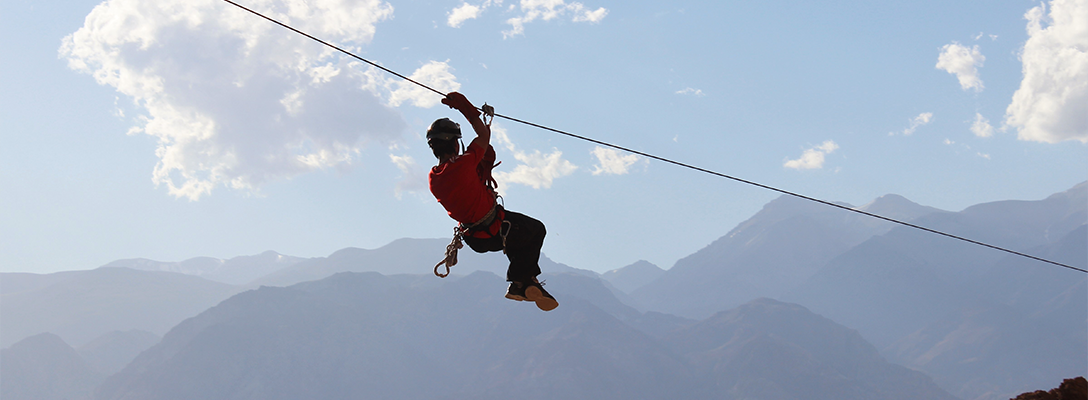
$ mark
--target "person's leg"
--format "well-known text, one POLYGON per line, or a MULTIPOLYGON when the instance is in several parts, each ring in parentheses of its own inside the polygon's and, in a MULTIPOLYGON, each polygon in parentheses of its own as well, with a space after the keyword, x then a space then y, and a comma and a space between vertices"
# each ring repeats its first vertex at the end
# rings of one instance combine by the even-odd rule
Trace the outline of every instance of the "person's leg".
POLYGON ((540 253, 546 233, 543 223, 537 220, 519 213, 507 211, 505 221, 509 224, 506 240, 506 253, 510 263, 507 274, 507 280, 511 281, 511 287, 508 291, 507 298, 532 301, 543 311, 549 311, 558 307, 558 302, 543 288, 542 284, 537 281, 536 276, 540 274, 539 261, 540 253))
POLYGON ((506 232, 505 252, 510 262, 507 273, 507 280, 514 282, 529 282, 541 273, 539 266, 539 257, 546 233, 544 223, 523 214, 507 210, 504 225, 509 225, 503 227, 506 232))

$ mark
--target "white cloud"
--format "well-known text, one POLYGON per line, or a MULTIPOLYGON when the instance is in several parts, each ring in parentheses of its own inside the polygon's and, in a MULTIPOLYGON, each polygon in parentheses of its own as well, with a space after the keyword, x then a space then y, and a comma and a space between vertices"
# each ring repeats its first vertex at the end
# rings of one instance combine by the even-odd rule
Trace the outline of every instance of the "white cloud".
POLYGON ((941 50, 936 67, 938 69, 944 70, 956 76, 963 90, 974 88, 976 92, 983 90, 983 85, 978 73, 978 67, 982 67, 985 58, 981 53, 977 44, 972 49, 954 42, 953 43, 944 45, 941 50))
POLYGON ((1023 80, 1006 111, 1004 124, 1017 128, 1019 140, 1053 143, 1072 140, 1088 143, 1088 57, 1088 0, 1054 1, 1050 2, 1050 13, 1047 17, 1045 6, 1035 7, 1026 13, 1028 38, 1021 53, 1023 80))
POLYGON ((693 95, 698 97, 705 96, 705 95, 700 89, 696 89, 689 87, 686 88, 675 92, 675 94, 686 95, 693 95))
POLYGON ((399 200, 404 192, 415 192, 428 190, 428 183, 427 178, 422 171, 423 171, 412 157, 407 155, 401 156, 390 154, 390 159, 398 168, 402 173, 401 180, 395 185, 395 195, 399 200))
MULTIPOLYGON (((908 136, 913 134, 918 127, 925 125, 932 121, 933 113, 929 112, 924 112, 915 117, 910 119, 910 123, 909 127, 900 132, 903 135, 908 136)), ((896 134, 895 132, 889 132, 889 136, 892 136, 896 134)))
POLYGON ((450 11, 448 15, 447 25, 456 28, 460 27, 463 22, 469 19, 473 19, 477 18, 481 11, 481 7, 462 2, 462 5, 450 11))
POLYGON ((989 120, 984 117, 979 113, 976 113, 976 118, 971 127, 971 131, 978 137, 987 138, 993 136, 993 127, 990 125, 989 120))
POLYGON ((505 130, 497 124, 493 124, 491 128, 495 144, 506 147, 520 163, 511 172, 499 171, 493 171, 494 178, 500 183, 499 188, 500 192, 504 192, 507 184, 520 184, 532 187, 535 189, 550 188, 555 179, 572 174, 578 167, 566 160, 562 159, 562 152, 556 149, 546 155, 537 149, 532 153, 520 152, 509 138, 505 130))
POLYGON ((838 149, 840 147, 831 140, 829 140, 816 147, 804 150, 800 158, 793 160, 787 160, 783 166, 787 168, 796 169, 818 169, 822 168, 825 161, 825 155, 829 154, 838 149))
MULTIPOLYGON (((171 195, 196 200, 219 186, 257 191, 262 183, 325 168, 347 168, 358 160, 364 144, 396 142, 407 127, 402 116, 382 98, 393 84, 378 70, 366 67, 310 40, 219 0, 108 0, 93 8, 80 29, 63 39, 60 53, 72 69, 92 75, 100 84, 109 85, 132 100, 140 113, 129 133, 145 133, 158 139, 158 163, 152 172, 153 183, 166 185, 171 195)), ((393 7, 379 0, 345 2, 334 0, 269 0, 252 5, 258 11, 348 49, 370 42, 377 23, 392 17, 393 7)), ((433 82, 453 82, 442 63, 431 63, 415 72, 433 82)), ((430 102, 398 88, 396 99, 425 107, 430 102)))
MULTIPOLYGON (((583 22, 598 23, 608 15, 608 10, 602 7, 593 10, 578 2, 567 3, 563 0, 521 0, 517 5, 511 4, 506 9, 506 13, 517 13, 518 15, 507 19, 506 23, 512 27, 502 32, 504 38, 524 34, 525 25, 538 19, 547 21, 561 17, 569 16, 572 22, 583 22)), ((503 0, 486 0, 478 5, 465 2, 448 12, 447 25, 454 28, 459 28, 466 20, 478 18, 484 11, 490 8, 503 6, 503 0)))
MULTIPOLYGON (((410 74, 409 79, 426 85, 444 93, 460 90, 460 85, 453 74, 449 72, 450 68, 447 62, 432 61, 410 74)), ((389 101, 390 105, 396 107, 407 101, 418 107, 429 108, 439 104, 443 96, 432 91, 410 82, 398 80, 389 84, 397 88, 391 92, 389 101)))
POLYGON ((607 174, 610 175, 620 175, 628 173, 630 167, 640 159, 639 155, 631 154, 625 155, 614 149, 597 146, 590 152, 598 159, 598 164, 594 166, 593 175, 607 174))
POLYGON ((608 14, 608 10, 602 7, 592 11, 584 8, 584 6, 580 3, 575 2, 570 4, 568 8, 574 15, 572 20, 575 22, 589 22, 596 23, 601 21, 608 14))
MULTIPOLYGON (((595 10, 588 9, 581 3, 577 2, 567 3, 563 0, 521 0, 519 5, 522 15, 508 19, 506 23, 511 25, 511 29, 502 32, 505 39, 506 38, 524 34, 524 25, 538 19, 548 21, 564 15, 572 15, 571 20, 575 22, 587 22, 596 23, 602 21, 609 11, 602 7, 595 10)), ((512 4, 510 10, 515 9, 512 4)))

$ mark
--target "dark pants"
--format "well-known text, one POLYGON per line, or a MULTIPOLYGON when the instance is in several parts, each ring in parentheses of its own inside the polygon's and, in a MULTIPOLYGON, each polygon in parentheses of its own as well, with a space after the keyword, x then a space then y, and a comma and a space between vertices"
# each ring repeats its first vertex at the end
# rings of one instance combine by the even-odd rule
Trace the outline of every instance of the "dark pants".
MULTIPOLYGON (((541 273, 539 266, 539 257, 546 233, 544 223, 523 214, 506 210, 502 230, 506 235, 505 252, 510 262, 507 273, 507 280, 517 282, 528 282, 541 273)), ((503 240, 501 234, 487 239, 464 236, 464 241, 475 251, 479 253, 503 250, 503 240)))

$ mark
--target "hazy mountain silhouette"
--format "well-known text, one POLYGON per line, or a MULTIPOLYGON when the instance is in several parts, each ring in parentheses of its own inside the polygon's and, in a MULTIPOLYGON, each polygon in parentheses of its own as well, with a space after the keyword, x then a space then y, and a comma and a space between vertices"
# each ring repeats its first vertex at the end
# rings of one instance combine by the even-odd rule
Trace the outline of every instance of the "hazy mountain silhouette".
POLYGON ((87 271, 66 271, 47 274, 25 273, 18 272, 6 273, 0 273, 0 289, 0 296, 9 295, 33 291, 76 277, 85 273, 87 271))
POLYGON ((133 259, 117 260, 105 265, 105 267, 121 267, 139 270, 174 272, 202 277, 209 280, 236 285, 244 285, 267 275, 305 260, 302 258, 284 255, 271 251, 267 251, 257 255, 236 257, 225 260, 208 257, 198 257, 179 262, 163 262, 145 259, 133 259))
POLYGON ((815 314, 800 306, 763 298, 751 302, 729 311, 719 313, 693 326, 670 334, 666 338, 673 348, 690 360, 698 378, 705 381, 701 398, 719 397, 780 399, 954 399, 923 374, 885 361, 873 346, 867 342, 856 332, 815 314))
POLYGON ((577 398, 589 398, 603 388, 631 398, 661 398, 680 386, 686 373, 681 363, 655 342, 587 302, 574 298, 563 298, 563 304, 556 312, 542 313, 530 304, 503 299, 504 281, 492 274, 482 272, 441 282, 436 277, 388 277, 375 273, 342 273, 326 279, 282 288, 265 287, 239 295, 181 324, 102 387, 99 398, 203 398, 379 398, 505 398, 507 393, 519 393, 521 397, 541 397, 549 385, 577 398), (595 379, 588 367, 601 368, 615 384, 611 387, 595 379))
POLYGON ((95 370, 107 376, 120 371, 140 353, 158 343, 161 338, 150 332, 132 329, 134 330, 109 332, 77 349, 80 356, 95 370))
MULTIPOLYGON (((964 398, 1006 399, 1024 391, 1046 386, 1057 377, 1084 374, 1088 366, 1088 301, 1088 280, 1073 272, 1060 273, 1037 263, 1010 257, 998 263, 985 281, 992 282, 993 287, 980 287, 979 292, 987 295, 940 318, 895 343, 888 351, 895 359, 910 367, 930 373, 943 386, 964 398), (999 282, 994 276, 1003 276, 1006 282, 999 282)), ((1034 254, 1075 264, 1075 253, 1086 254, 1084 243, 1088 243, 1088 226, 1082 226, 1054 245, 1035 249, 1034 254)))
POLYGON ((168 272, 138 271, 126 268, 103 268, 92 270, 42 275, 24 274, 0 274, 7 290, 0 297, 0 312, 3 316, 3 323, 0 327, 0 347, 6 347, 17 341, 32 335, 47 332, 60 336, 65 342, 80 346, 110 331, 138 329, 162 335, 183 319, 193 316, 242 290, 238 287, 210 281, 198 277, 168 272))
MULTIPOLYGON (((377 249, 346 248, 337 251, 327 257, 318 257, 305 260, 271 274, 255 281, 254 285, 279 286, 287 286, 302 282, 319 280, 340 272, 377 272, 385 275, 402 274, 430 274, 435 264, 443 258, 445 249, 450 239, 405 239, 396 240, 377 249)), ((451 269, 452 274, 467 275, 477 271, 485 271, 504 276, 509 263, 507 259, 501 252, 477 254, 466 246, 458 252, 458 264, 451 269)), ((595 277, 595 272, 576 269, 553 261, 542 255, 540 261, 541 268, 545 273, 574 272, 595 277)))
MULTIPOLYGON (((235 271, 275 271, 256 281, 272 286, 231 296, 251 286, 232 286, 178 273, 113 268, 46 274, 0 273, 0 346, 49 331, 76 345, 83 357, 48 339, 20 347, 24 358, 53 362, 55 371, 114 371, 159 334, 168 333, 100 387, 100 399, 277 398, 465 398, 533 397, 544 398, 948 398, 933 382, 962 399, 1003 399, 1088 370, 1088 281, 1083 274, 790 198, 780 198, 715 242, 629 294, 596 273, 541 259, 548 287, 561 301, 561 308, 549 313, 502 298, 506 260, 502 253, 477 254, 465 248, 451 278, 439 279, 428 274, 448 242, 444 239, 401 239, 375 250, 350 248, 276 269, 277 252, 222 260, 201 257, 173 264, 131 259, 145 269, 172 268, 190 275, 220 273, 237 260, 235 271), (933 376, 933 380, 880 359, 878 348, 887 359, 933 376), (631 308, 643 304, 694 318, 631 308), (152 336, 114 332, 134 329, 152 332, 152 336), (757 297, 775 297, 803 305, 787 304, 757 297)), ((895 195, 884 196, 861 208, 1082 267, 1088 262, 1088 183, 1038 201, 1009 201, 981 204, 953 214, 921 206, 895 195)), ((85 388, 81 373, 71 373, 65 384, 33 377, 21 391, 52 396, 50 389, 31 385, 85 388)), ((38 363, 8 364, 14 345, 3 353, 5 374, 30 374, 38 363)))
MULTIPOLYGON (((375 273, 341 273, 319 281, 303 283, 284 288, 265 287, 238 295, 179 325, 98 389, 98 399, 247 399, 344 398, 609 399, 705 398, 723 378, 694 371, 706 361, 716 365, 745 365, 772 373, 783 368, 795 370, 817 384, 807 398, 831 398, 843 390, 887 395, 879 398, 950 398, 923 375, 882 362, 871 347, 849 330, 828 321, 814 325, 815 316, 799 307, 765 301, 725 317, 687 329, 666 343, 638 331, 584 298, 597 298, 596 303, 607 304, 605 288, 592 277, 564 274, 547 277, 563 305, 546 314, 529 304, 502 299, 503 280, 494 274, 478 272, 468 276, 444 280, 423 276, 385 276, 375 273), (733 347, 713 343, 738 331, 762 332, 775 339, 760 345, 758 353, 732 351, 733 347), (772 364, 796 359, 776 357, 787 352, 815 358, 821 362, 786 366, 772 364), (843 354, 826 355, 844 347, 867 349, 843 354), (679 348, 686 343, 710 343, 704 348, 679 348), (793 313, 772 312, 780 308, 793 309, 793 313)), ((732 384, 726 398, 765 398, 761 382, 780 382, 780 377, 747 372, 741 385, 732 384)))
POLYGON ((56 335, 45 333, 26 338, 10 347, 0 351, 0 398, 7 400, 87 400, 92 398, 93 388, 105 378, 105 374, 93 370, 79 355, 75 350, 56 335))
MULTIPOLYGON (((635 290, 632 295, 648 309, 695 318, 704 318, 718 311, 730 308, 759 297, 778 297, 800 284, 830 260, 871 237, 887 232, 894 224, 789 196, 782 196, 763 207, 761 211, 703 249, 680 260, 660 278, 635 290)), ((916 204, 898 195, 885 195, 858 209, 907 220, 942 211, 916 204)))
POLYGON ((665 270, 645 260, 640 260, 635 263, 621 268, 608 271, 602 274, 601 277, 623 292, 628 293, 645 285, 665 274, 665 270))
MULTIPOLYGON (((894 361, 930 373, 946 389, 963 398, 1006 399, 1060 377, 1081 374, 1088 368, 1084 354, 1088 354, 1088 308, 1084 274, 903 227, 899 227, 866 241, 835 258, 785 299, 799 303, 836 321, 856 329, 894 361)), ((1083 183, 1069 190, 1038 201, 1005 201, 976 205, 957 213, 931 214, 915 220, 917 224, 1083 267, 1088 263, 1088 239, 1085 226, 1088 186, 1083 183)))
MULTIPOLYGON (((905 227, 896 227, 884 235, 870 239, 831 261, 796 291, 785 298, 804 305, 845 325, 857 328, 867 339, 882 348, 932 322, 980 299, 1000 299, 1001 295, 994 290, 1020 288, 1008 293, 1024 290, 1034 291, 1028 298, 1042 297, 1049 300, 1085 276, 1053 266, 1045 267, 1019 260, 1012 261, 1008 254, 905 227), (857 299, 865 299, 864 307, 857 307, 857 299), (1039 280, 1050 282, 1039 285, 1030 283, 1039 280), (1005 260, 1014 264, 998 267, 1005 260)), ((1070 190, 1039 201, 1005 201, 972 206, 961 212, 932 214, 918 219, 917 224, 1019 250, 1044 254, 1050 252, 1039 246, 1053 246, 1073 232, 1069 219, 1083 218, 1088 202, 1069 201, 1076 198, 1083 198, 1088 186, 1081 184, 1070 190)), ((1088 257, 1087 243, 1070 238, 1064 251, 1074 264, 1083 264, 1088 257)))

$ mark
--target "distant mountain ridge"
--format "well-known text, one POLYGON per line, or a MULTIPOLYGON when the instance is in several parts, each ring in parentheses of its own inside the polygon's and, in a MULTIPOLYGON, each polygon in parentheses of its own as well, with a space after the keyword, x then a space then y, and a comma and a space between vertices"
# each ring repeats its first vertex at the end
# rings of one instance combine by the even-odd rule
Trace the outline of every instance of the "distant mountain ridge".
POLYGON ((159 337, 147 332, 137 331, 115 332, 108 333, 77 349, 72 347, 57 335, 46 333, 30 336, 0 351, 0 398, 7 400, 92 400, 94 389, 109 376, 117 372, 136 357, 141 352, 151 347, 159 341, 159 337))
POLYGON ((6 347, 29 336, 47 332, 58 335, 66 342, 78 347, 108 332, 120 330, 138 329, 162 335, 182 320, 195 315, 245 288, 210 281, 199 277, 169 272, 139 271, 127 268, 104 267, 88 271, 77 271, 43 275, 23 274, 0 274, 4 281, 11 279, 23 282, 7 285, 11 292, 0 293, 0 312, 3 316, 3 322, 0 326, 0 347, 6 347))
POLYGON ((692 326, 670 334, 668 340, 672 347, 692 361, 709 384, 704 399, 724 392, 738 398, 811 399, 892 399, 900 398, 955 399, 934 385, 925 374, 885 362, 875 348, 854 331, 837 324, 798 305, 762 298, 717 314, 692 326), (908 395, 902 388, 914 388, 908 395))
MULTIPOLYGON (((892 223, 786 195, 767 203, 761 211, 703 249, 680 260, 662 276, 632 293, 648 309, 695 318, 704 318, 720 310, 730 308, 759 297, 778 297, 788 292, 814 274, 828 261, 871 237, 885 233, 893 227, 892 223)), ((916 204, 898 195, 885 195, 858 209, 907 220, 945 211, 916 204)), ((839 203, 844 206, 854 208, 848 204, 839 203)))
MULTIPOLYGON (((330 304, 359 312, 329 309, 350 324, 327 327, 317 335, 358 330, 360 304, 391 310, 380 314, 391 330, 425 325, 419 318, 436 318, 438 337, 451 343, 490 341, 460 354, 490 372, 476 377, 415 365, 418 371, 451 375, 452 397, 519 397, 527 384, 561 397, 571 387, 593 391, 595 382, 622 396, 638 398, 656 390, 642 385, 626 390, 618 377, 609 383, 592 381, 593 373, 565 365, 576 354, 597 354, 600 371, 672 387, 655 379, 659 371, 629 364, 638 358, 681 367, 662 376, 689 385, 675 393, 731 393, 726 397, 798 398, 799 387, 833 388, 831 398, 884 398, 876 377, 855 375, 857 368, 900 374, 900 367, 875 365, 863 347, 876 348, 884 358, 930 375, 941 388, 966 400, 1002 400, 1088 369, 1088 324, 1088 280, 1082 274, 791 198, 779 198, 721 238, 666 271, 644 262, 603 275, 542 259, 549 289, 560 298, 564 323, 545 314, 544 322, 501 297, 502 281, 473 271, 503 274, 507 262, 500 252, 481 255, 464 249, 452 277, 442 280, 429 275, 448 239, 401 239, 374 250, 346 248, 328 256, 277 264, 274 252, 225 260, 198 258, 176 263, 145 262, 144 269, 185 266, 170 272, 111 267, 51 274, 0 273, 0 348, 46 331, 74 344, 85 361, 98 357, 91 370, 114 371, 147 340, 117 336, 109 344, 91 343, 110 331, 138 329, 160 334, 187 326, 224 352, 245 345, 250 338, 215 344, 221 329, 243 329, 230 323, 214 329, 180 322, 238 293, 262 284, 290 289, 263 288, 255 292, 305 294, 320 311, 330 304), (858 358, 846 365, 767 325, 746 329, 738 310, 783 316, 797 332, 837 329, 808 321, 805 313, 822 315, 871 343, 847 352, 858 358), (217 283, 201 277, 235 259, 256 261, 268 273, 244 286, 217 283), (489 328, 494 336, 505 329, 548 329, 535 343, 508 341, 473 330, 443 331, 463 320, 489 328), (604 332, 634 341, 625 345, 645 351, 623 361, 624 343, 592 343, 584 335, 604 332), (703 329, 715 325, 703 339, 714 346, 686 351, 683 343, 700 341, 697 335, 678 340, 678 332, 703 329), (760 362, 773 359, 798 369, 768 368, 760 362), (402 315, 422 309, 448 310, 444 314, 402 315), (483 312, 487 317, 447 309, 454 306, 483 312), (619 272, 638 272, 632 282, 624 282, 619 272), (562 343, 558 356, 549 349, 562 343)), ((1088 262, 1088 182, 1038 201, 999 201, 948 212, 921 206, 895 195, 883 196, 859 208, 1082 267, 1088 262)), ((384 357, 394 350, 412 351, 405 359, 426 358, 432 346, 405 345, 394 349, 369 348, 365 356, 384 357)), ((905 398, 944 398, 925 389, 905 398)), ((401 333, 393 335, 428 343, 434 338, 401 333)), ((895 375, 892 386, 912 381, 911 375, 895 375)), ((171 359, 181 349, 165 345, 167 359, 171 359)), ((306 318, 305 307, 286 313, 306 318)), ((839 334, 839 344, 852 341, 850 334, 839 334)), ((401 373, 376 367, 374 374, 401 373)), ((245 295, 262 302, 277 298, 245 295)), ((49 353, 49 345, 34 350, 49 353)))
MULTIPOLYGON (((831 260, 817 273, 781 299, 802 304, 814 311, 857 330, 892 360, 932 374, 940 384, 955 395, 971 399, 1006 399, 1060 377, 1081 375, 1088 367, 1088 306, 1084 274, 904 227, 896 227, 884 235, 873 237, 831 260)), ((975 205, 957 213, 930 214, 915 220, 919 225, 1083 267, 1088 263, 1088 185, 1082 182, 1069 190, 1035 201, 1004 201, 975 205)))
MULTIPOLYGON (((384 246, 374 249, 348 248, 339 250, 328 256, 308 259, 275 272, 253 282, 254 285, 287 286, 302 282, 317 280, 342 272, 376 272, 387 275, 402 274, 430 274, 435 264, 443 258, 445 249, 449 243, 449 239, 415 239, 406 238, 395 240, 384 246)), ((509 263, 506 257, 501 252, 477 253, 466 247, 459 251, 458 264, 451 269, 453 274, 466 275, 476 271, 485 271, 504 276, 509 263)), ((592 276, 597 276, 595 272, 573 268, 553 261, 542 253, 539 265, 544 272, 570 272, 592 276)))
POLYGON ((618 289, 625 293, 629 293, 649 283, 665 274, 665 270, 645 260, 640 260, 635 263, 618 269, 607 271, 600 276, 608 281, 618 289))
POLYGON ((267 251, 257 255, 235 257, 225 260, 209 257, 197 257, 178 262, 163 262, 145 259, 131 259, 119 260, 108 263, 103 267, 121 267, 147 271, 157 271, 174 272, 202 277, 209 280, 236 285, 244 285, 267 275, 305 260, 304 258, 283 255, 272 251, 267 251))
POLYGON ((9 400, 92 400, 93 389, 105 378, 105 374, 96 371, 82 359, 76 351, 56 335, 44 333, 28 337, 11 347, 0 350, 0 357, 3 361, 0 365, 0 397, 9 400))
POLYGON ((923 375, 885 362, 859 336, 823 318, 824 324, 793 325, 798 321, 820 318, 797 306, 764 299, 713 323, 704 323, 676 333, 664 342, 635 330, 599 307, 608 291, 591 277, 572 274, 548 276, 563 306, 545 314, 526 304, 509 301, 498 295, 505 283, 492 273, 478 272, 467 276, 440 282, 423 277, 388 277, 373 273, 341 273, 325 279, 284 288, 265 287, 238 295, 183 323, 98 389, 97 399, 165 399, 169 398, 238 399, 353 398, 363 394, 372 398, 585 399, 697 399, 718 391, 721 380, 700 364, 761 366, 767 374, 750 370, 729 384, 727 398, 761 398, 768 387, 795 388, 799 384, 772 372, 784 367, 803 374, 812 388, 781 399, 952 398, 923 375), (710 343, 728 332, 744 332, 741 337, 775 338, 758 346, 761 355, 789 353, 821 362, 778 366, 777 359, 761 359, 742 354, 716 352, 717 345, 674 352, 686 343, 710 343), (844 341, 869 352, 825 356, 844 341))

